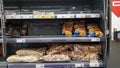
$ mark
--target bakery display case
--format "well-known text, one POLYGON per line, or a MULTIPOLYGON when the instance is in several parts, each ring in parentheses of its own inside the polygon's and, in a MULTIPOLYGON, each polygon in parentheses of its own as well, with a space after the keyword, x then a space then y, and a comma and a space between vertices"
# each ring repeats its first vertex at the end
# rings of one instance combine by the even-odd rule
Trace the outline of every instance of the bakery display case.
POLYGON ((1 36, 2 36, 0 40, 2 48, 0 49, 2 52, 0 59, 0 68, 31 68, 106 68, 108 67, 109 49, 109 26, 108 28, 109 22, 108 11, 109 5, 108 7, 109 1, 107 0, 90 0, 92 1, 86 0, 5 0, 3 1, 1 0, 1 36))

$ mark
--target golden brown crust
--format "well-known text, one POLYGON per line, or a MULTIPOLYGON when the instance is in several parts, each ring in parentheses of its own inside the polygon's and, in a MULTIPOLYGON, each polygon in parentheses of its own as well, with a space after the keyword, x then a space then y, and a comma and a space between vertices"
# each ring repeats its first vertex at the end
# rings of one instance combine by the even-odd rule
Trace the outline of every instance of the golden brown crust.
POLYGON ((13 55, 7 58, 8 63, 9 62, 37 62, 39 59, 35 56, 28 55, 24 56, 26 55, 22 56, 17 55, 13 55))
POLYGON ((67 55, 63 55, 58 54, 54 55, 46 55, 42 57, 42 60, 40 57, 41 60, 46 61, 70 61, 71 60, 69 56, 67 55))

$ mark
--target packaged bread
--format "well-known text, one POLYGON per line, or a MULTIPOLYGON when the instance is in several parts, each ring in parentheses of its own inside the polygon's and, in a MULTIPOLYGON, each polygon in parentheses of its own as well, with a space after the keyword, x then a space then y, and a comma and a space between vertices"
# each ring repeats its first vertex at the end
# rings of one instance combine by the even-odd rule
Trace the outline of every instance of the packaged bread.
POLYGON ((20 56, 22 62, 37 62, 39 60, 36 56, 30 55, 26 55, 28 56, 20 56))
POLYGON ((74 51, 77 51, 82 50, 83 46, 80 45, 82 44, 74 44, 73 48, 74 46, 74 51))
POLYGON ((59 53, 64 51, 70 48, 72 46, 68 44, 52 44, 52 46, 50 46, 48 52, 47 50, 47 54, 59 54, 59 53))
POLYGON ((58 53, 62 52, 62 50, 63 46, 53 45, 47 50, 47 54, 60 54, 58 53))
POLYGON ((86 32, 86 28, 84 27, 80 27, 79 29, 79 33, 81 37, 85 37, 87 33, 86 32))
POLYGON ((103 37, 103 32, 99 29, 101 28, 96 27, 95 29, 95 33, 97 37, 103 37))
POLYGON ((84 57, 84 53, 83 53, 80 51, 73 51, 72 50, 71 55, 72 60, 82 60, 84 57))
POLYGON ((9 62, 21 62, 21 58, 17 55, 13 55, 7 58, 8 63, 9 62))
POLYGON ((99 60, 100 59, 101 49, 101 45, 95 44, 74 44, 73 49, 74 47, 74 49, 71 54, 72 59, 75 60, 82 60, 86 61, 93 60, 99 60))
POLYGON ((71 51, 64 51, 59 54, 64 55, 68 55, 70 58, 72 53, 71 52, 71 51))
POLYGON ((95 46, 98 53, 101 54, 102 54, 102 49, 101 45, 97 45, 95 46))
POLYGON ((36 56, 26 55, 23 56, 22 54, 22 56, 18 55, 13 55, 7 58, 8 63, 9 62, 37 62, 39 60, 36 56))
POLYGON ((64 22, 63 26, 62 33, 63 34, 66 36, 72 36, 73 26, 73 22, 71 21, 69 22, 64 22))
MULTIPOLYGON (((31 49, 29 49, 29 50, 33 50, 39 52, 41 56, 45 55, 47 49, 46 47, 41 47, 41 48, 31 48, 31 49)), ((28 50, 28 49, 27 50, 28 50)))
POLYGON ((85 25, 85 20, 80 21, 79 23, 77 22, 75 23, 74 28, 74 36, 78 36, 85 37, 87 35, 85 25))
POLYGON ((97 52, 95 53, 91 53, 90 58, 90 60, 99 60, 100 58, 99 54, 97 52))
POLYGON ((95 44, 91 44, 91 46, 89 46, 89 52, 94 53, 98 52, 96 53, 100 54, 102 53, 102 49, 101 45, 95 44))
POLYGON ((37 56, 35 57, 39 58, 43 55, 42 54, 34 50, 29 50, 25 49, 27 50, 22 49, 21 50, 17 50, 16 53, 18 55, 26 55, 37 56))
POLYGON ((90 23, 90 25, 89 23, 87 27, 88 31, 88 36, 91 37, 103 37, 104 36, 102 31, 101 30, 98 26, 98 25, 94 23, 90 23))
POLYGON ((88 61, 91 60, 99 60, 100 56, 99 57, 98 53, 90 53, 86 54, 86 56, 84 58, 84 60, 88 61))
POLYGON ((70 61, 71 60, 69 56, 68 55, 64 55, 57 54, 53 55, 46 55, 40 58, 40 60, 45 61, 70 61))

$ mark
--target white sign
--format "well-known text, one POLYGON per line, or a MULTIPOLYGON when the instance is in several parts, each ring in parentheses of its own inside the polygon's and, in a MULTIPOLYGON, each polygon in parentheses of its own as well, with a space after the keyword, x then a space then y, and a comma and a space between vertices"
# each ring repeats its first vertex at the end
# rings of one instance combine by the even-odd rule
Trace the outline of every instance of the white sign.
POLYGON ((20 43, 25 43, 26 42, 25 38, 20 38, 15 40, 17 41, 15 42, 20 43))
POLYGON ((113 1, 112 4, 112 6, 120 6, 120 1, 113 1))
POLYGON ((76 63, 75 66, 76 68, 79 67, 84 67, 84 63, 76 63))
POLYGON ((36 68, 44 68, 44 64, 36 64, 36 68))
POLYGON ((93 60, 91 61, 90 62, 90 67, 99 67, 99 62, 95 60, 96 61, 93 60))

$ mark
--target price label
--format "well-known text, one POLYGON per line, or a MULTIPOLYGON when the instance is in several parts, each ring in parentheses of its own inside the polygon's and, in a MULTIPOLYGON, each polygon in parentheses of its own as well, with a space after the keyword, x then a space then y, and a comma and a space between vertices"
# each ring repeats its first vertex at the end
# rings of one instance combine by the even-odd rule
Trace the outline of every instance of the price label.
POLYGON ((52 19, 56 17, 53 15, 38 15, 34 18, 43 19, 52 19))
POLYGON ((36 68, 45 68, 44 65, 45 64, 36 64, 36 68))
POLYGON ((6 18, 9 19, 15 19, 16 17, 16 15, 6 15, 6 18))
POLYGON ((85 18, 91 18, 91 14, 85 14, 85 18))
POLYGON ((27 41, 23 38, 19 38, 21 39, 16 39, 16 42, 19 43, 25 43, 27 41))
POLYGON ((16 19, 32 19, 32 15, 16 15, 16 19))
POLYGON ((100 38, 91 38, 91 41, 94 41, 92 42, 96 41, 100 41, 100 38))
POLYGON ((97 16, 99 19, 100 15, 101 14, 96 14, 96 18, 97 16))
POLYGON ((45 15, 45 18, 51 18, 49 19, 54 18, 56 17, 53 15, 45 15))
POLYGON ((22 15, 16 15, 16 19, 21 19, 22 15))
POLYGON ((30 18, 31 20, 32 16, 33 15, 21 15, 21 18, 25 19, 29 19, 30 18))
POLYGON ((55 18, 54 12, 44 12, 34 11, 33 14, 33 18, 42 19, 51 19, 55 18))
POLYGON ((76 68, 79 67, 84 67, 84 63, 79 63, 75 64, 75 66, 76 68))
POLYGON ((75 15, 73 14, 57 14, 57 16, 56 14, 57 18, 74 18, 75 15))
POLYGON ((90 67, 99 67, 99 62, 97 61, 92 60, 94 61, 90 61, 90 67))
POLYGON ((91 14, 91 18, 99 18, 100 16, 100 14, 91 14))
POLYGON ((76 18, 85 18, 85 15, 83 14, 76 14, 76 18))

